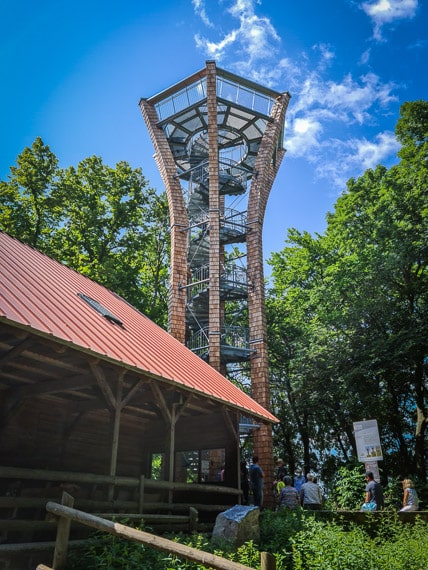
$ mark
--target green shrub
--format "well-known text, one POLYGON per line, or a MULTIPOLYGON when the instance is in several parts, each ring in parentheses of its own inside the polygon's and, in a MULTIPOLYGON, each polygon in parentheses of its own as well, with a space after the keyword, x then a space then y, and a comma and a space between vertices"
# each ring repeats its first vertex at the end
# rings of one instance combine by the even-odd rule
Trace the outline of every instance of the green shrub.
MULTIPOLYGON (((176 535, 173 539, 188 546, 216 554, 255 569, 260 569, 260 551, 268 551, 275 555, 278 570, 427 570, 428 548, 428 524, 417 518, 415 524, 405 524, 400 521, 396 513, 386 514, 379 520, 367 513, 364 525, 350 524, 345 525, 340 522, 324 522, 316 519, 316 514, 298 509, 291 511, 283 508, 279 512, 264 511, 261 515, 261 537, 259 545, 249 542, 235 550, 226 545, 215 550, 206 534, 176 535)), ((94 538, 84 552, 71 554, 67 563, 67 570, 73 570, 208 570, 205 566, 183 560, 140 544, 104 534, 94 538)))
POLYGON ((428 536, 428 525, 420 520, 414 525, 400 523, 396 516, 386 518, 379 524, 374 536, 370 534, 364 528, 353 524, 347 531, 336 523, 324 523, 320 521, 305 519, 305 529, 301 531, 291 540, 292 548, 292 570, 301 570, 366 570, 427 570, 428 536))
POLYGON ((262 512, 260 520, 260 547, 262 551, 266 551, 272 553, 282 553, 284 550, 290 552, 290 540, 296 533, 304 528, 304 522, 305 512, 300 508, 291 510, 283 508, 275 512, 266 510, 262 512))
POLYGON ((350 510, 354 510, 359 509, 364 501, 364 491, 366 483, 364 477, 364 465, 360 463, 355 466, 341 466, 338 470, 332 493, 329 501, 331 508, 335 509, 350 510))

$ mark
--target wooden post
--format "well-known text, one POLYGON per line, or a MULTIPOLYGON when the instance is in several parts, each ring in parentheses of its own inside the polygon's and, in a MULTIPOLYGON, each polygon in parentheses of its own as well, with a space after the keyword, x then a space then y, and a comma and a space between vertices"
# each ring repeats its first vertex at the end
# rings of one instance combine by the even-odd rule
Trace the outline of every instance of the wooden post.
POLYGON ((189 530, 190 532, 197 531, 198 517, 198 512, 196 508, 190 507, 189 510, 189 530))
POLYGON ((141 474, 140 478, 139 489, 139 513, 141 514, 143 513, 144 503, 144 498, 145 480, 145 476, 141 474))
MULTIPOLYGON (((56 540, 53 562, 53 570, 61 570, 66 568, 66 560, 68 549, 69 534, 70 530, 71 520, 65 517, 60 517, 58 521, 56 540)), ((62 492, 62 505, 69 507, 73 507, 74 503, 74 498, 66 492, 62 492)))
MULTIPOLYGON (((110 475, 115 477, 117 466, 117 456, 118 452, 122 405, 122 399, 123 385, 125 372, 123 371, 119 374, 114 412, 114 421, 112 439, 111 459, 110 468, 110 475)), ((109 486, 108 493, 108 499, 111 501, 114 497, 115 485, 113 484, 109 486)))
POLYGON ((270 553, 266 552, 262 552, 261 555, 261 570, 276 570, 276 560, 274 556, 270 553))
MULTIPOLYGON (((170 421, 169 454, 169 467, 168 480, 171 484, 174 480, 175 458, 175 435, 176 413, 176 404, 174 403, 171 410, 170 415, 170 421)), ((173 491, 169 489, 168 494, 168 503, 171 504, 173 503, 173 491)))

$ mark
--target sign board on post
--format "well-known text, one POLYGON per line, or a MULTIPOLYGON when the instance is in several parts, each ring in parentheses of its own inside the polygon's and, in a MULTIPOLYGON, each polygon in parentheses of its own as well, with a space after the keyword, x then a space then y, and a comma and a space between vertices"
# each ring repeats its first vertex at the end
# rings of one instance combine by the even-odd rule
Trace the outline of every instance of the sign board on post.
POLYGON ((377 461, 370 461, 365 463, 365 467, 366 471, 370 471, 374 474, 373 475, 375 481, 380 482, 380 475, 378 463, 377 461))
POLYGON ((353 424, 357 450, 358 460, 365 463, 383 460, 382 452, 377 422, 377 420, 366 420, 368 421, 354 422, 353 424))

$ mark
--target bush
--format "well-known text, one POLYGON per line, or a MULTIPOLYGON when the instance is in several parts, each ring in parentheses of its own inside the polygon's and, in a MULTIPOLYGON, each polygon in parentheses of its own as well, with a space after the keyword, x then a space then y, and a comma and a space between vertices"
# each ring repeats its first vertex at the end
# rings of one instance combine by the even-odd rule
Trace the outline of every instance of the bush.
MULTIPOLYGON (((175 535, 174 540, 186 545, 216 554, 255 569, 260 568, 260 551, 270 551, 276 558, 278 570, 374 570, 427 570, 428 534, 428 524, 417 518, 414 525, 401 523, 396 513, 386 514, 376 522, 368 513, 364 525, 350 524, 345 526, 338 522, 324 522, 316 519, 316 514, 298 509, 294 510, 282 509, 277 512, 265 511, 261 514, 261 537, 259 545, 249 542, 235 550, 225 547, 220 550, 213 548, 206 534, 175 535)), ((138 543, 126 541, 110 535, 101 535, 92 541, 91 545, 80 556, 76 553, 69 557, 67 570, 153 570, 207 570, 206 566, 181 560, 174 556, 148 548, 138 543)))
POLYGON ((263 511, 260 520, 260 547, 262 551, 273 553, 283 552, 285 550, 291 552, 291 539, 296 533, 304 528, 304 522, 305 512, 300 508, 291 510, 283 508, 275 512, 269 511, 263 511))
POLYGON ((383 520, 374 536, 370 534, 363 528, 356 525, 351 525, 350 529, 346 531, 336 523, 324 523, 320 521, 305 519, 305 529, 301 531, 291 540, 292 546, 292 570, 361 570, 361 568, 368 570, 426 570, 427 566, 428 539, 427 524, 418 519, 415 525, 403 524, 395 516, 383 520))
POLYGON ((364 467, 361 463, 353 467, 347 466, 343 466, 338 469, 337 475, 330 501, 332 508, 346 510, 352 510, 359 509, 364 501, 364 490, 366 484, 364 478, 364 467))

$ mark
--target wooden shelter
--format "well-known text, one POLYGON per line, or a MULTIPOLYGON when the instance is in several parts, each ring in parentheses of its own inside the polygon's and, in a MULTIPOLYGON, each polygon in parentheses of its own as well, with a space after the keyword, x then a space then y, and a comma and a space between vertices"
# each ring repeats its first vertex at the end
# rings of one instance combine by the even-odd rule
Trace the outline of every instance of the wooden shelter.
MULTIPOLYGON (((75 489, 77 498, 105 500, 112 510, 116 501, 137 499, 133 511, 142 512, 144 503, 172 505, 178 501, 210 505, 233 504, 239 501, 239 424, 243 416, 259 424, 277 422, 276 418, 187 348, 116 294, 4 233, 0 234, 0 513, 6 514, 2 507, 13 507, 13 497, 36 496, 45 471, 44 487, 75 489), (218 493, 206 493, 204 489, 217 489, 218 493)), ((130 503, 121 507, 129 512, 130 503)))

